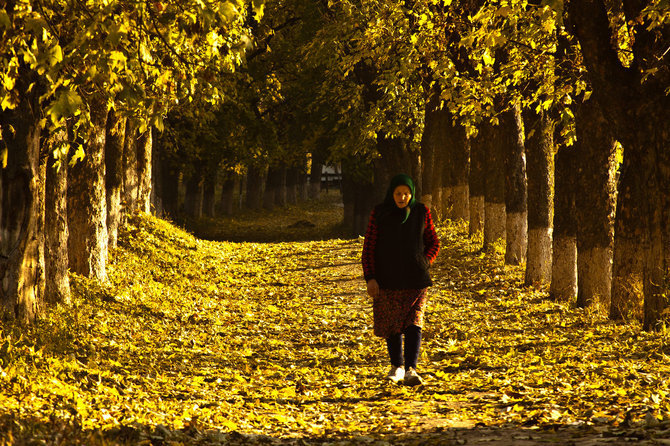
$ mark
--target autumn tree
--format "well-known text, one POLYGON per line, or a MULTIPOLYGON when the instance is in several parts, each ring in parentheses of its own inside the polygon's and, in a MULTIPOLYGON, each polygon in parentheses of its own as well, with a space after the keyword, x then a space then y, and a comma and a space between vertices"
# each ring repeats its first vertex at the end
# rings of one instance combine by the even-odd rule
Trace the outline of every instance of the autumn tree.
POLYGON ((642 265, 644 298, 644 327, 649 330, 657 328, 667 304, 666 294, 668 279, 668 245, 664 241, 669 236, 668 201, 668 140, 670 116, 670 98, 667 93, 670 77, 667 61, 667 39, 670 23, 667 5, 657 1, 642 2, 624 1, 620 10, 608 10, 604 1, 591 0, 582 2, 570 2, 570 19, 579 42, 593 89, 593 95, 614 132, 614 137, 623 144, 624 155, 617 206, 614 253, 613 295, 623 294, 625 286, 634 283, 634 274, 639 270, 636 264, 642 265), (612 38, 620 33, 628 36, 629 45, 618 45, 621 39, 612 38))
MULTIPOLYGON (((219 89, 213 82, 212 72, 231 71, 239 61, 243 16, 232 3, 209 6, 194 2, 181 5, 182 10, 190 13, 180 16, 174 6, 156 2, 141 5, 115 1, 105 4, 54 2, 41 3, 35 8, 27 1, 8 2, 0 11, 0 26, 3 34, 0 64, 3 80, 0 90, 3 144, 3 191, 17 187, 24 192, 13 200, 7 196, 0 204, 3 216, 24 208, 25 218, 20 225, 6 221, 6 228, 16 228, 18 242, 34 227, 42 229, 45 170, 35 168, 33 173, 16 175, 12 167, 18 162, 22 166, 34 166, 41 149, 39 135, 51 136, 66 131, 69 138, 54 153, 48 168, 52 169, 71 161, 75 164, 69 172, 72 181, 69 187, 72 202, 67 212, 72 226, 67 240, 72 247, 70 258, 72 269, 103 278, 107 244, 104 152, 108 111, 111 105, 122 116, 132 115, 138 122, 138 130, 144 135, 151 125, 162 127, 162 115, 179 100, 188 99, 196 90, 213 101, 220 100, 219 89), (18 122, 31 131, 19 129, 18 122)), ((31 319, 39 308, 44 284, 43 241, 40 235, 29 235, 31 243, 11 250, 13 257, 2 270, 6 291, 3 303, 6 316, 31 319), (20 267, 24 263, 35 265, 32 272, 20 267)), ((54 207, 45 215, 64 220, 65 207, 50 199, 54 207)), ((149 158, 145 156, 140 167, 146 175, 149 171, 149 158)), ((146 196, 150 182, 143 175, 142 196, 146 196)), ((48 225, 56 231, 65 231, 65 225, 48 225)))

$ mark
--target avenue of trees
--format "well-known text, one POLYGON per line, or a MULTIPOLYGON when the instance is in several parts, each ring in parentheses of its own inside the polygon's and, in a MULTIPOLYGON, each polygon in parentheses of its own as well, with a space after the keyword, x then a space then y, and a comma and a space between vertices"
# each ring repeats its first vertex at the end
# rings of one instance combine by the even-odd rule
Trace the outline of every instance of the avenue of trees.
POLYGON ((107 250, 116 243, 118 227, 127 213, 137 211, 193 216, 232 214, 241 208, 266 209, 318 196, 322 164, 340 164, 343 172, 344 229, 350 235, 363 234, 371 207, 380 200, 391 175, 404 171, 417 179, 420 198, 440 217, 468 220, 471 235, 483 230, 484 250, 504 238, 507 264, 525 264, 527 285, 547 284, 552 298, 608 311, 612 319, 634 318, 643 321, 645 329, 658 329, 667 315, 670 257, 670 7, 666 1, 457 0, 327 1, 287 0, 163 3, 110 0, 106 2, 8 1, 0 11, 0 163, 0 297, 4 317, 32 320, 48 305, 69 302, 68 270, 104 281, 107 250))

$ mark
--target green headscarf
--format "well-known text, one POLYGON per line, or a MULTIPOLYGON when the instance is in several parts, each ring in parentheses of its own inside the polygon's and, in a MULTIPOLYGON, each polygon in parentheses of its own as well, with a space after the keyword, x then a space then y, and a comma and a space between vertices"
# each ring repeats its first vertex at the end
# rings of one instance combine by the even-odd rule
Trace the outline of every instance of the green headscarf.
POLYGON ((384 201, 385 207, 389 208, 389 210, 394 209, 399 209, 396 204, 393 195, 393 194, 397 186, 404 185, 410 188, 411 194, 411 198, 409 204, 404 208, 405 214, 401 223, 405 223, 409 217, 411 210, 417 202, 415 198, 415 186, 411 177, 405 174, 398 174, 392 178, 384 201))

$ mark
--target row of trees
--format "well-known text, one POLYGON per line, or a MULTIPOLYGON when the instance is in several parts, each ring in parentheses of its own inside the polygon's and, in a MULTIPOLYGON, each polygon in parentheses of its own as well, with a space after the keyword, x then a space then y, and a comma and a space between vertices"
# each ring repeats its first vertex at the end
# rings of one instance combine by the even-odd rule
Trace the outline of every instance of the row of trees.
POLYGON ((217 2, 185 1, 177 3, 123 1, 89 2, 46 1, 34 2, 17 0, 4 2, 0 8, 0 160, 0 300, 4 317, 31 320, 48 305, 69 300, 68 270, 105 281, 108 248, 116 243, 116 232, 124 212, 149 211, 154 130, 163 131, 165 116, 181 109, 196 110, 222 102, 227 84, 222 81, 235 74, 249 42, 250 21, 262 17, 262 7, 255 2, 217 2))
POLYGON ((558 299, 575 299, 581 306, 600 305, 614 318, 633 317, 644 319, 645 329, 659 328, 666 311, 668 283, 668 196, 667 143, 670 130, 668 47, 669 10, 662 2, 625 2, 616 5, 600 1, 390 2, 340 2, 313 48, 334 75, 325 82, 335 84, 347 79, 346 113, 336 145, 359 148, 358 156, 372 155, 373 184, 360 181, 359 191, 369 184, 373 194, 359 194, 354 204, 352 227, 360 233, 370 207, 370 196, 377 200, 392 172, 405 171, 421 178, 423 200, 450 218, 469 218, 473 232, 483 223, 485 246, 505 236, 507 263, 526 262, 526 283, 551 283, 551 294, 558 299))
MULTIPOLYGON (((41 305, 40 247, 41 219, 39 185, 68 161, 83 159, 68 172, 69 225, 77 224, 76 210, 87 217, 88 228, 77 226, 76 235, 113 233, 119 214, 113 184, 129 210, 146 207, 150 180, 154 179, 156 202, 172 214, 179 212, 177 178, 182 178, 188 192, 183 205, 190 214, 211 213, 213 190, 220 190, 222 209, 232 213, 232 184, 244 177, 246 202, 250 207, 269 206, 303 195, 308 162, 317 176, 324 161, 342 164, 346 230, 352 234, 363 233, 372 204, 380 200, 390 176, 402 170, 417 178, 422 199, 444 217, 469 219, 472 233, 483 229, 485 246, 504 236, 507 263, 526 263, 527 283, 550 282, 554 297, 609 307, 612 317, 644 317, 646 328, 655 328, 664 315, 668 252, 668 109, 668 32, 670 12, 662 0, 644 2, 480 0, 329 1, 269 0, 265 2, 168 5, 156 1, 139 7, 118 0, 103 6, 13 3, 0 12, 3 34, 2 131, 7 162, 2 171, 2 277, 4 307, 10 316, 31 318, 41 305), (78 168, 86 180, 77 186, 78 168)), ((98 267, 71 267, 75 271, 104 278, 104 256, 87 255, 98 267)), ((90 252, 91 242, 69 253, 90 252)))

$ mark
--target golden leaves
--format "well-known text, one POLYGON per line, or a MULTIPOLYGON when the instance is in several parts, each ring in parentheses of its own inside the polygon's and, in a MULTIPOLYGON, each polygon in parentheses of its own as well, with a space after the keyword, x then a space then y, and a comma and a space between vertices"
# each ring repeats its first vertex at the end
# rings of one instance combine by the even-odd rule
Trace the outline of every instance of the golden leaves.
MULTIPOLYGON (((3 326, 0 335, 0 428, 5 418, 23 424, 24 435, 50 441, 61 430, 89 445, 117 441, 121 433, 136 440, 210 444, 300 437, 312 442, 327 437, 337 440, 411 442, 399 434, 414 433, 416 439, 443 443, 450 427, 517 425, 540 426, 596 425, 612 432, 668 425, 666 335, 653 336, 630 326, 618 325, 546 299, 545 291, 524 287, 521 268, 504 266, 501 253, 480 254, 478 240, 469 239, 464 225, 441 226, 442 251, 433 270, 435 285, 430 291, 420 368, 426 384, 416 389, 386 383, 387 358, 383 341, 372 336, 370 305, 363 288, 359 263, 361 239, 260 243, 205 242, 159 219, 143 216, 133 218, 121 233, 119 248, 112 253, 107 286, 73 275, 74 306, 55 311, 33 328, 3 326), (96 431, 97 441, 86 436, 96 431), (11 418, 21 410, 23 418, 11 418)), ((458 432, 486 437, 481 427, 458 432)), ((289 218, 303 219, 302 209, 294 209, 289 218)), ((0 442, 9 438, 0 432, 0 442)))

